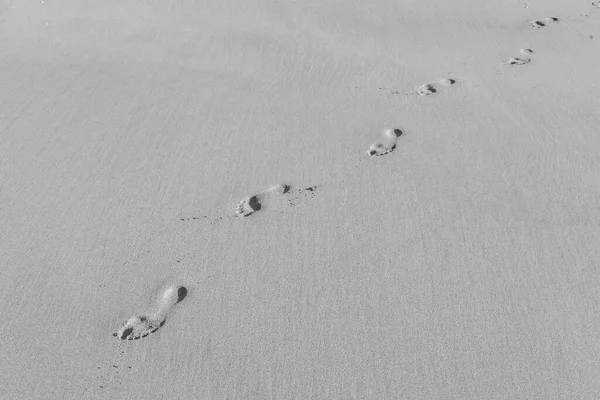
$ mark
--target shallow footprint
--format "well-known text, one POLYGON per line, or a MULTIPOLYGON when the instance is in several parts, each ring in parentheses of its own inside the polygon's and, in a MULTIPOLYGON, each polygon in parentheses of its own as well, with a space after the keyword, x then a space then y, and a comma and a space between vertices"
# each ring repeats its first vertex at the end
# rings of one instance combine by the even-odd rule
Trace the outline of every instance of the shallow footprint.
POLYGON ((509 65, 523 65, 529 63, 531 60, 527 58, 523 58, 513 57, 508 62, 509 65))
POLYGON ((440 84, 444 86, 450 86, 457 82, 453 79, 441 79, 437 82, 440 84))
POLYGON ((182 286, 169 286, 164 291, 158 302, 158 308, 156 312, 143 315, 137 315, 132 317, 113 335, 122 340, 132 340, 147 336, 155 331, 164 325, 166 318, 172 309, 174 305, 182 301, 187 295, 187 289, 182 286))
POLYGON ((531 27, 536 28, 541 28, 546 26, 549 24, 555 23, 559 22, 559 19, 555 17, 545 17, 543 21, 539 20, 533 21, 530 23, 531 27))
POLYGON ((417 94, 421 95, 422 96, 428 96, 436 93, 438 91, 437 90, 433 84, 423 84, 417 88, 417 94))
POLYGON ((396 144, 397 138, 402 135, 402 131, 398 129, 385 129, 382 140, 371 145, 367 153, 371 156, 382 156, 391 152, 396 148, 396 144))
POLYGON ((530 25, 534 28, 541 28, 546 26, 547 25, 543 22, 538 20, 539 21, 532 21, 530 25))
POLYGON ((290 188, 290 186, 282 184, 273 186, 266 190, 254 195, 242 199, 235 209, 236 215, 240 217, 246 217, 261 209, 263 205, 271 199, 277 196, 282 195, 288 192, 290 188))
POLYGON ((417 94, 421 96, 428 96, 434 94, 438 92, 438 85, 447 86, 451 86, 457 81, 453 79, 442 79, 436 82, 427 83, 422 85, 417 88, 417 94))

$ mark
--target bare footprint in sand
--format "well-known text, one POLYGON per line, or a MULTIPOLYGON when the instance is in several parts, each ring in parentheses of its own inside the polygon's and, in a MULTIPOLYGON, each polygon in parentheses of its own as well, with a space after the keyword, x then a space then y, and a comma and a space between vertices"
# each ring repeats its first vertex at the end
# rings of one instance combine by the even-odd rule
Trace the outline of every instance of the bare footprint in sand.
POLYGON ((450 86, 456 83, 456 80, 452 79, 441 79, 440 81, 423 84, 417 88, 417 94, 421 96, 428 96, 434 94, 438 92, 440 86, 450 86))
POLYGON ((559 19, 555 17, 545 17, 543 21, 539 20, 533 21, 530 24, 530 26, 537 29, 538 28, 546 27, 549 24, 551 24, 559 22, 559 19))
MULTIPOLYGON (((526 57, 522 58, 518 57, 512 57, 514 58, 510 58, 507 62, 507 64, 512 65, 524 65, 530 62, 532 58, 526 57)), ((524 48, 520 50, 520 53, 526 56, 533 54, 533 50, 524 48)))
POLYGON ((385 129, 382 140, 379 141, 371 145, 367 153, 371 156, 382 156, 391 152, 396 148, 396 144, 397 138, 402 135, 402 131, 398 129, 385 129))
POLYGON ((251 215, 260 210, 264 210, 274 212, 284 212, 287 208, 298 205, 309 199, 314 198, 316 192, 320 186, 313 186, 302 188, 291 188, 289 185, 280 184, 272 186, 268 189, 251 196, 246 197, 239 202, 235 209, 236 216, 241 217, 246 217, 251 215))
POLYGON ((529 63, 531 60, 528 58, 524 58, 514 57, 508 60, 507 64, 512 65, 523 65, 529 63))
POLYGON ((541 28, 546 26, 547 25, 543 22, 538 20, 536 21, 532 21, 530 24, 532 28, 541 28))
POLYGON ((117 331, 119 332, 112 334, 122 340, 132 340, 147 336, 163 326, 169 313, 170 313, 174 305, 182 301, 187 295, 187 289, 182 286, 169 286, 163 292, 158 302, 158 307, 156 312, 140 315, 133 316, 117 331))
POLYGON ((268 189, 251 196, 242 199, 236 207, 235 211, 237 216, 246 217, 258 211, 271 200, 288 192, 290 188, 290 186, 282 184, 272 186, 268 189))

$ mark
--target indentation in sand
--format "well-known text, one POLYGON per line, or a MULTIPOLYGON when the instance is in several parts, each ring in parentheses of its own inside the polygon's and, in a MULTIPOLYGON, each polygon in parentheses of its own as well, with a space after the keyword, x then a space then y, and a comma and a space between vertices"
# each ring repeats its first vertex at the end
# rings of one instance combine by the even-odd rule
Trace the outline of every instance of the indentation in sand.
POLYGON ((422 96, 426 96, 431 95, 437 92, 437 91, 434 85, 430 84, 423 84, 417 88, 417 94, 418 94, 422 96))
POLYGON ((236 207, 235 211, 237 216, 246 217, 258 211, 271 200, 278 196, 283 195, 289 191, 290 186, 282 184, 277 184, 263 191, 245 198, 240 201, 236 207))
POLYGON ((529 56, 533 54, 533 50, 527 48, 523 48, 518 51, 523 55, 528 57, 513 57, 509 59, 506 63, 510 65, 523 65, 528 63, 532 60, 529 56))
POLYGON ((386 129, 383 134, 383 138, 379 141, 371 145, 367 153, 371 156, 381 156, 387 154, 391 152, 396 148, 396 144, 397 138, 402 135, 402 131, 399 129, 386 129))
POLYGON ((439 90, 439 85, 446 86, 450 86, 456 83, 456 80, 447 78, 440 80, 436 82, 425 83, 418 87, 416 91, 418 95, 423 96, 428 96, 437 93, 439 90))
POLYGON ((523 65, 529 63, 531 60, 528 58, 522 58, 514 57, 510 59, 509 58, 508 64, 511 65, 523 65))
POLYGON ((544 27, 547 25, 543 22, 538 20, 539 21, 532 21, 530 25, 534 28, 539 28, 544 27))
POLYGON ((133 316, 113 335, 122 340, 132 340, 147 336, 163 326, 169 313, 170 313, 174 305, 182 301, 187 295, 187 289, 182 286, 169 286, 163 292, 158 301, 158 307, 156 312, 140 315, 133 316))
POLYGON ((545 17, 543 21, 539 20, 533 21, 530 23, 531 27, 536 28, 541 28, 546 26, 549 24, 551 24, 559 22, 559 18, 553 17, 545 17))

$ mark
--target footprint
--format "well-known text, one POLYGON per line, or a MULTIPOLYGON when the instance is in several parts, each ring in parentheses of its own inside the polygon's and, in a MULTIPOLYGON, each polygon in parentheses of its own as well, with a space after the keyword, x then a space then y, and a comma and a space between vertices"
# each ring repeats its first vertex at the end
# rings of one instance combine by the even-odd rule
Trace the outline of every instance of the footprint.
POLYGON ((536 28, 541 28, 546 26, 549 24, 555 23, 559 22, 559 19, 555 17, 545 17, 543 21, 539 20, 533 21, 530 23, 531 27, 536 28))
POLYGON ((423 84, 425 85, 421 85, 417 90, 417 94, 421 95, 422 96, 427 96, 436 93, 437 91, 434 85, 430 84, 423 84))
POLYGON ((522 58, 514 57, 510 59, 509 58, 508 64, 511 65, 523 65, 529 63, 531 60, 528 58, 522 58))
POLYGON ((539 21, 532 21, 530 25, 534 28, 539 28, 544 27, 547 25, 543 22, 538 20, 539 21))
POLYGON ((132 316, 118 331, 119 332, 112 334, 122 340, 132 340, 147 336, 155 331, 164 325, 167 316, 170 312, 174 305, 182 301, 187 295, 187 289, 182 286, 169 286, 164 291, 158 303, 158 308, 156 312, 143 315, 132 316))
POLYGON ((395 149, 396 145, 397 138, 402 135, 402 131, 398 129, 385 129, 382 140, 371 145, 367 153, 371 156, 381 156, 387 154, 391 152, 395 149))
MULTIPOLYGON (((514 58, 510 58, 507 62, 507 64, 512 65, 523 65, 529 63, 532 59, 528 57, 523 58, 517 57, 512 57, 514 58)), ((533 54, 533 50, 525 48, 521 49, 520 48, 520 53, 526 56, 533 54)))
POLYGON ((290 188, 290 186, 282 184, 273 186, 266 190, 254 195, 242 199, 235 209, 236 215, 240 217, 246 217, 258 211, 267 203, 275 198, 288 192, 290 188))
POLYGON ((457 81, 453 79, 442 79, 434 83, 427 83, 422 85, 417 88, 417 94, 421 96, 428 96, 434 94, 438 92, 438 85, 447 86, 451 86, 457 81))

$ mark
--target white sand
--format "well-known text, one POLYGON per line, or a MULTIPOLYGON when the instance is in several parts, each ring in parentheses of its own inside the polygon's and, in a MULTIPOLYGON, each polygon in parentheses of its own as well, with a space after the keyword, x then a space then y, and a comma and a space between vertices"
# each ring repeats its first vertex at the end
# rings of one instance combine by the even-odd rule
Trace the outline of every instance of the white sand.
POLYGON ((6 2, 0 9, 0 314, 0 399, 595 399, 600 391, 600 246, 600 96, 600 11, 587 0, 527 0, 479 1, 330 1, 218 0, 206 1, 26 0, 6 2), (162 287, 185 284, 189 295, 171 311, 163 328, 141 340, 121 341, 112 336, 130 317, 150 311, 162 287), (275 184, 290 184, 290 192, 246 218, 235 218, 236 203, 275 184), (368 157, 367 151, 387 127, 403 130, 395 150, 381 157, 368 157), (417 96, 418 86, 449 78, 457 81, 429 96, 417 96), (529 22, 557 16, 560 21, 535 30, 529 22), (511 66, 506 63, 513 57, 532 59, 528 64, 511 66))

